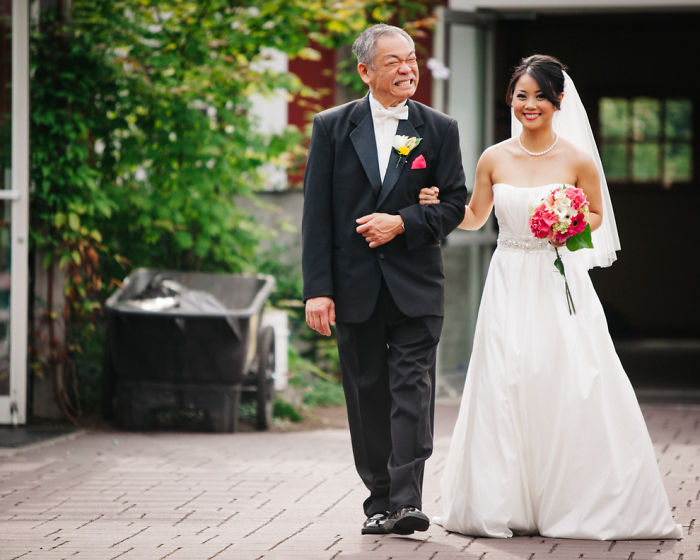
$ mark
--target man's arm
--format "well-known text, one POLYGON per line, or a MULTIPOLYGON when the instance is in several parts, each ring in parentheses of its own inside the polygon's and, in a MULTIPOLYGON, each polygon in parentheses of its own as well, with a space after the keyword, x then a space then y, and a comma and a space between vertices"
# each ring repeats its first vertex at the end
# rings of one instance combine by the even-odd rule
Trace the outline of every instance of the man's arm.
POLYGON ((303 290, 304 300, 320 296, 333 297, 332 266, 332 175, 333 157, 330 140, 323 122, 317 114, 314 120, 308 158, 304 178, 304 201, 302 217, 302 268, 304 285, 303 290))
POLYGON ((330 335, 330 326, 335 324, 335 307, 333 299, 332 260, 332 170, 333 162, 332 145, 322 119, 317 115, 314 120, 308 158, 304 178, 304 202, 302 218, 302 254, 303 296, 306 306, 306 320, 311 328, 324 335, 330 335))
POLYGON ((459 143, 459 137, 457 125, 455 120, 451 121, 445 134, 442 146, 435 163, 436 169, 436 184, 440 189, 440 204, 424 206, 420 205, 417 199, 415 204, 399 210, 399 215, 403 218, 407 248, 411 249, 436 242, 446 237, 464 218, 467 193, 459 143))

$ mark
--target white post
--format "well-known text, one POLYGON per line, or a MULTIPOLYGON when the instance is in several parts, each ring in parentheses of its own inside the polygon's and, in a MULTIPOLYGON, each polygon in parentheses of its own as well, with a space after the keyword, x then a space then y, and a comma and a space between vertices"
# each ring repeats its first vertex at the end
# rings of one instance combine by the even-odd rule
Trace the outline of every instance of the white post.
POLYGON ((275 339, 275 369, 273 375, 275 390, 282 391, 286 389, 288 385, 288 377, 289 367, 288 362, 289 334, 288 317, 286 311, 270 309, 263 313, 262 326, 272 326, 274 331, 275 339))
POLYGON ((10 353, 10 407, 13 424, 26 424, 27 384, 27 339, 28 317, 28 235, 29 213, 29 10, 28 0, 12 0, 12 130, 11 134, 12 150, 11 170, 12 178, 11 188, 19 195, 12 203, 11 222, 11 292, 10 296, 11 328, 10 353))

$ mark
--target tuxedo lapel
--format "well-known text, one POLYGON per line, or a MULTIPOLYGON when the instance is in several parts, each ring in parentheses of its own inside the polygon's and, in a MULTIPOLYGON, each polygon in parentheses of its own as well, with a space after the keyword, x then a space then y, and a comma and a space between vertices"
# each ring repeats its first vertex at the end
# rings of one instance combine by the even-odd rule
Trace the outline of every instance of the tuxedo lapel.
MULTIPOLYGON (((413 154, 410 154, 399 163, 399 154, 392 148, 391 155, 377 202, 377 209, 382 204, 393 189, 404 170, 407 165, 408 158, 413 154)), ((412 117, 411 112, 416 110, 409 105, 409 120, 399 120, 396 135, 402 135, 410 137, 420 137, 414 126, 422 125, 422 121, 416 116, 412 117)))
POLYGON ((376 143, 374 132, 374 126, 371 114, 368 97, 365 97, 357 106, 351 115, 351 122, 358 124, 350 134, 350 139, 368 178, 371 186, 375 194, 379 192, 381 187, 381 179, 378 161, 376 143))

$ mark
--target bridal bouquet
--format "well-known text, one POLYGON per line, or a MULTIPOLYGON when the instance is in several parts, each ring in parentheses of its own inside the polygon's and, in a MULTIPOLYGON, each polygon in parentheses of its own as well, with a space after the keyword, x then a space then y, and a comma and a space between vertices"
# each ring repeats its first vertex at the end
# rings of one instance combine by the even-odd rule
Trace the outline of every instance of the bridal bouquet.
POLYGON ((592 248, 591 231, 588 221, 589 213, 589 204, 583 189, 563 185, 552 190, 549 194, 542 198, 539 205, 532 211, 529 221, 530 228, 536 238, 549 240, 554 243, 556 257, 554 264, 564 278, 567 302, 570 314, 576 313, 574 304, 565 274, 564 265, 558 250, 558 245, 565 244, 570 251, 574 251, 584 248, 592 248))

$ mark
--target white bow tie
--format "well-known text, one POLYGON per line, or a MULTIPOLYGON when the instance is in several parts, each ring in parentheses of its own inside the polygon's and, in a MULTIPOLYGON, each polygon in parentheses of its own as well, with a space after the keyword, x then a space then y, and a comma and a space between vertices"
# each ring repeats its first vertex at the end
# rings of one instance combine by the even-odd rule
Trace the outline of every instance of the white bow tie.
POLYGON ((399 106, 386 108, 382 106, 375 106, 373 112, 373 118, 378 121, 391 119, 400 120, 404 120, 408 119, 408 108, 407 104, 399 106))

